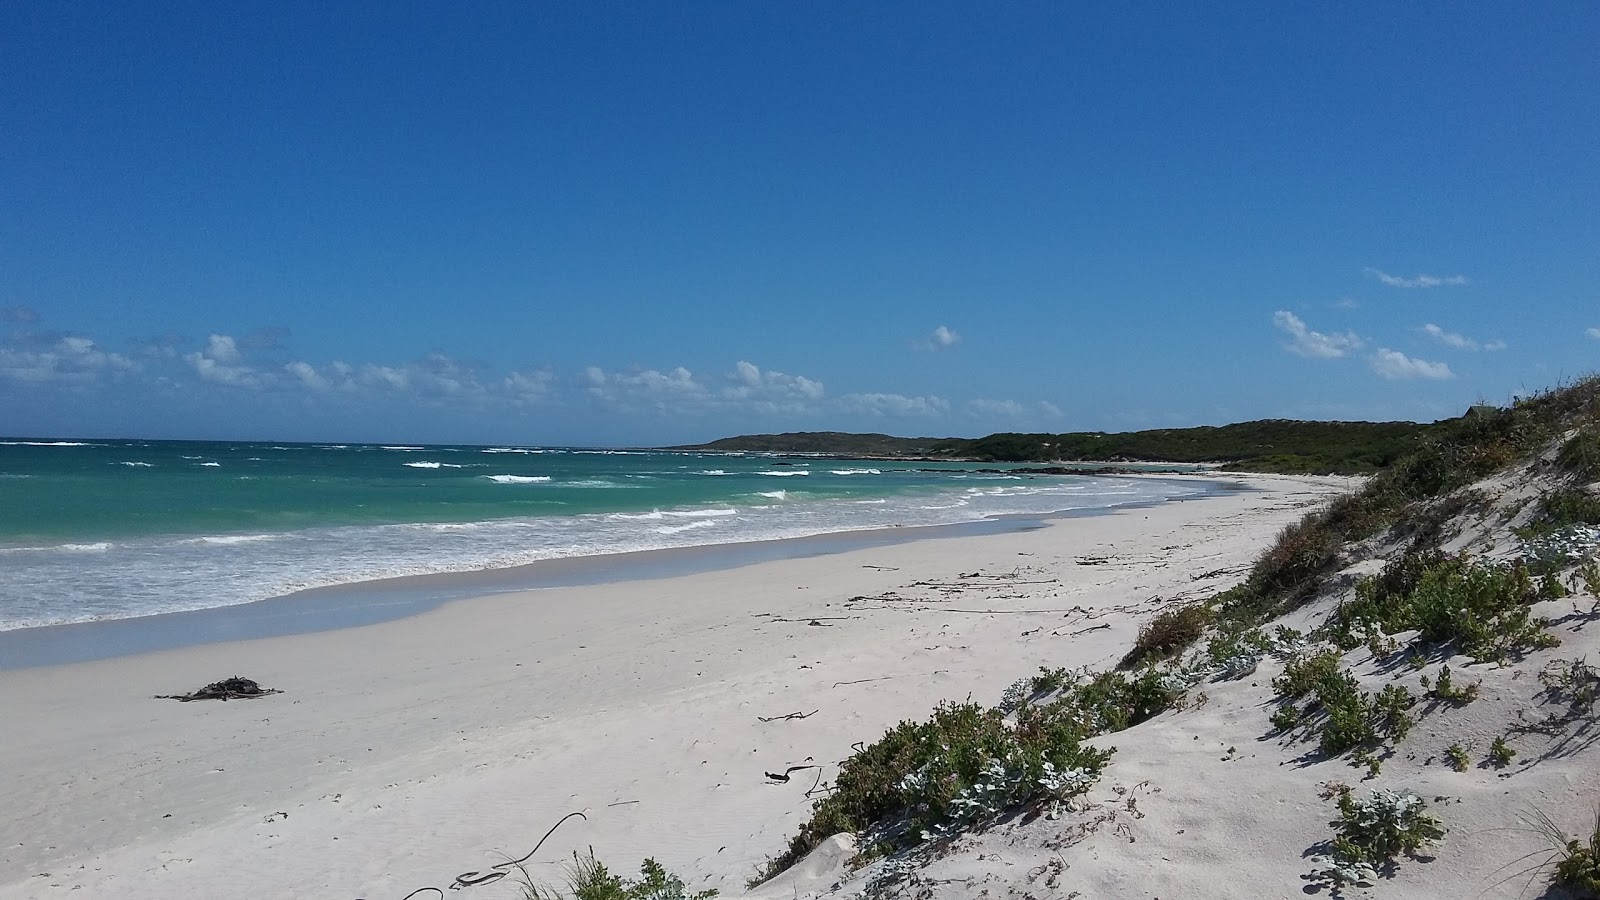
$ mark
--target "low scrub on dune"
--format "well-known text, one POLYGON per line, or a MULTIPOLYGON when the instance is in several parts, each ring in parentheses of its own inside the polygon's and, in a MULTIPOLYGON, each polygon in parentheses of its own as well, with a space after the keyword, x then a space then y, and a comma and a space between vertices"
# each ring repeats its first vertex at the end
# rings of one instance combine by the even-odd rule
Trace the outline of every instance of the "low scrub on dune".
POLYGON ((521 890, 524 900, 710 900, 719 894, 715 889, 690 892, 680 877, 668 871, 652 857, 642 861, 639 879, 626 879, 612 873, 595 857, 592 847, 582 854, 574 850, 572 863, 567 866, 567 883, 565 891, 537 884, 523 868, 521 890))
POLYGON ((1391 684, 1375 695, 1362 690, 1354 677, 1342 667, 1338 651, 1326 652, 1291 660, 1274 684, 1283 705, 1272 719, 1273 725, 1285 731, 1302 726, 1318 737, 1320 751, 1327 756, 1337 756, 1350 750, 1374 745, 1382 741, 1402 741, 1415 721, 1409 711, 1416 701, 1405 688, 1391 684))
MULTIPOLYGON (((1568 440, 1561 454, 1562 464, 1576 472, 1596 473, 1593 461, 1600 458, 1595 429, 1600 427, 1600 375, 1519 401, 1507 408, 1482 411, 1451 422, 1424 437, 1415 448, 1369 479, 1361 489, 1341 497, 1285 529, 1256 562, 1244 583, 1217 598, 1219 619, 1231 627, 1251 627, 1295 609, 1316 593, 1327 574, 1336 568, 1342 549, 1350 542, 1364 540, 1394 525, 1410 525, 1414 547, 1425 547, 1438 538, 1443 521, 1470 503, 1470 498, 1446 496, 1537 452, 1565 432, 1580 427, 1578 436, 1568 440)), ((1558 500, 1547 512, 1552 520, 1583 518, 1600 512, 1579 497, 1558 500)))
POLYGON ((1190 604, 1162 612, 1141 628, 1133 647, 1121 660, 1118 667, 1122 669, 1133 669, 1145 663, 1168 659, 1184 651, 1200 638, 1214 617, 1214 612, 1205 604, 1190 604))
POLYGON ((1530 606, 1550 597, 1549 580, 1535 581, 1522 563, 1506 566, 1482 564, 1468 558, 1428 551, 1405 554, 1387 565, 1381 574, 1358 583, 1354 599, 1341 604, 1331 615, 1323 630, 1341 649, 1354 649, 1373 630, 1389 633, 1416 630, 1420 641, 1427 644, 1452 644, 1456 651, 1480 661, 1500 661, 1559 643, 1543 629, 1546 623, 1533 615, 1530 606))
POLYGON ((1558 464, 1579 482, 1584 484, 1600 481, 1600 425, 1590 425, 1579 429, 1563 446, 1557 458, 1558 464))
POLYGON ((832 835, 844 832, 860 834, 866 855, 878 855, 957 833, 1022 804, 1054 804, 1089 789, 1112 754, 1083 744, 1084 739, 1136 725, 1169 708, 1183 692, 1159 672, 1149 668, 1137 674, 1110 673, 1050 680, 1062 684, 1058 694, 1035 701, 1026 695, 1038 679, 1026 679, 1007 693, 1010 703, 991 709, 971 702, 943 704, 924 722, 905 721, 842 763, 832 793, 814 803, 812 814, 781 855, 769 861, 751 884, 761 883, 788 868, 832 835))

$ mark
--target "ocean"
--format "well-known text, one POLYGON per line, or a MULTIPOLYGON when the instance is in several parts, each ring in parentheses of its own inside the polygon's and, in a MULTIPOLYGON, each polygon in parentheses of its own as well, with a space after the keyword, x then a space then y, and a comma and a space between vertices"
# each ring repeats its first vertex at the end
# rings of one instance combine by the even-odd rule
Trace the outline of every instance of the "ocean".
POLYGON ((1198 496, 1215 488, 1203 481, 979 472, 977 464, 871 461, 663 451, 519 447, 93 440, 2 440, 0 444, 0 631, 238 605, 313 588, 404 576, 512 567, 541 560, 783 539, 881 528, 944 525, 1012 515, 1106 508, 1198 496))

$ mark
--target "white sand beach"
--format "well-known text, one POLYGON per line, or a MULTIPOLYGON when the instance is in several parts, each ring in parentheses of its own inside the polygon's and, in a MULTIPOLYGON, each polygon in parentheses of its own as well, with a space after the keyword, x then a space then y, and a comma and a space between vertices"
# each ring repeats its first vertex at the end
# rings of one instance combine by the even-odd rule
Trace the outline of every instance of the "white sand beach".
MULTIPOLYGON (((0 673, 0 715, 9 726, 0 756, 0 788, 10 812, 0 824, 0 897, 393 897, 522 855, 569 810, 588 811, 558 831, 529 865, 555 882, 571 849, 588 846, 625 871, 650 854, 697 884, 736 894, 763 858, 778 853, 810 808, 804 793, 862 742, 948 698, 992 701, 1013 680, 1047 666, 1110 665, 1153 611, 1234 580, 1277 530, 1347 481, 1250 476, 1251 491, 1094 517, 1061 519, 1026 533, 928 540, 673 578, 504 595, 457 602, 413 618, 334 632, 202 646, 133 657, 0 673), (188 703, 151 699, 238 673, 285 693, 253 700, 188 703), (762 773, 813 763, 786 784, 771 785, 762 773), (798 711, 806 718, 760 721, 798 711)), ((508 881, 471 889, 483 897, 516 896, 508 881)))
MULTIPOLYGON (((809 812, 808 790, 828 783, 853 746, 948 699, 994 703, 1008 684, 1045 666, 1109 668, 1125 652, 1142 622, 1169 604, 1205 597, 1237 581, 1280 529, 1351 484, 1347 479, 1246 476, 1253 490, 1053 523, 1024 533, 926 540, 676 577, 512 594, 455 602, 411 618, 341 631, 201 646, 140 656, 0 673, 0 716, 8 724, 0 759, 0 898, 399 898, 521 856, 565 813, 586 812, 560 829, 527 865, 534 878, 559 884, 572 850, 586 848, 624 874, 652 855, 695 887, 737 896, 764 859, 779 853, 809 812), (284 693, 252 700, 184 703, 155 699, 238 673, 284 693), (778 784, 764 774, 812 764, 778 784)), ((1072 852, 1018 833, 974 838, 992 851, 948 861, 965 897, 996 881, 1017 897, 1032 889, 1017 860, 1056 858, 1098 896, 1288 896, 1301 892, 1302 851, 1328 829, 1315 781, 1357 773, 1335 762, 1314 770, 1289 764, 1301 751, 1262 742, 1270 677, 1208 689, 1214 700, 1100 741, 1120 747, 1094 796, 1128 812, 1116 835, 1072 852), (1007 840, 1019 856, 1000 864, 1007 840)), ((793 874, 762 889, 762 896, 798 896, 828 888, 837 870, 814 882, 793 874)), ((1505 789, 1493 772, 1457 787, 1491 803, 1505 789)), ((510 878, 461 890, 461 897, 520 897, 510 878)), ((1576 791, 1587 776, 1565 770, 1551 776, 1576 791)))

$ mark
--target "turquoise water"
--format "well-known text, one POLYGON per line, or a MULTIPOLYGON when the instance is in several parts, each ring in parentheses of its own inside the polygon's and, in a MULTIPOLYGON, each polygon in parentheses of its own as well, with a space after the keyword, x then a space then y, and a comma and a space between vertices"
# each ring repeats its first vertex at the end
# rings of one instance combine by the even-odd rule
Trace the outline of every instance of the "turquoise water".
POLYGON ((787 538, 882 527, 949 524, 1002 515, 1104 507, 1204 494, 1204 483, 976 472, 973 465, 815 459, 753 455, 510 447, 338 445, 205 442, 0 440, 0 630, 239 604, 313 587, 407 575, 496 568, 555 558, 787 538))

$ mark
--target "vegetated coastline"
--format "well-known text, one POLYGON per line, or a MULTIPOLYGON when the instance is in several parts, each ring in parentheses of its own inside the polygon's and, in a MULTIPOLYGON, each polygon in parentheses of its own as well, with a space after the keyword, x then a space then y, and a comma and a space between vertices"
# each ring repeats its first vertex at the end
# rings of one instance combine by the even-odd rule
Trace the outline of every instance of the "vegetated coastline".
MULTIPOLYGON (((1444 857, 1487 891, 1542 883, 1545 897, 1600 898, 1600 671, 1587 659, 1600 645, 1600 376, 1495 410, 1439 424, 1363 485, 1286 528, 1238 583, 1203 600, 1172 603, 1149 619, 1117 669, 1099 672, 1050 670, 1018 680, 994 706, 972 700, 941 705, 925 722, 904 722, 844 761, 796 835, 750 882, 756 896, 979 897, 1072 887, 1167 893, 1175 882, 1135 845, 1131 821, 1156 815, 1139 791, 1219 799, 1194 785, 1144 780, 1095 798, 1094 788, 1127 758, 1134 771, 1205 781, 1191 761, 1176 759, 1178 731, 1237 736, 1216 758, 1250 781, 1251 791, 1228 801, 1243 806, 1269 796, 1268 805, 1143 822, 1140 837, 1162 824, 1190 823, 1150 841, 1169 870, 1192 864, 1196 825, 1233 839, 1318 796, 1329 805, 1330 833, 1281 864, 1302 869, 1307 893, 1342 892, 1396 881, 1397 896, 1448 896, 1439 873, 1415 871, 1444 857), (1533 845, 1522 858, 1505 857, 1506 844, 1533 845), (1467 848, 1438 849, 1450 834, 1467 848), (1116 731, 1121 750, 1096 739, 1116 731), (1271 795, 1295 787, 1313 797, 1271 795)), ((1256 895, 1258 873, 1240 873, 1215 895, 1256 895)))
POLYGON ((998 462, 1112 462, 1216 464, 1223 470, 1288 474, 1370 474, 1388 466, 1432 436, 1443 433, 1474 417, 1493 414, 1492 408, 1476 408, 1461 418, 1428 424, 1405 422, 1330 422, 1268 419, 1227 425, 1117 433, 998 433, 979 438, 903 438, 886 435, 831 432, 806 432, 737 436, 701 444, 667 448, 681 450, 821 455, 846 457, 998 462))

